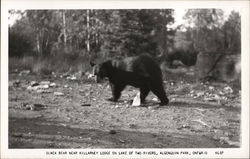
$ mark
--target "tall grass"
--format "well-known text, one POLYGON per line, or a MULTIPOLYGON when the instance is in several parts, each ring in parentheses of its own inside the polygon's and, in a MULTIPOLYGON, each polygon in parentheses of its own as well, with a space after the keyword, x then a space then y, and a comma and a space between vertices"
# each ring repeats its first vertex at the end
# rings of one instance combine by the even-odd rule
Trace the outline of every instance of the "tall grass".
POLYGON ((9 60, 9 69, 11 70, 16 69, 20 70, 25 69, 29 69, 29 71, 32 67, 34 62, 34 57, 30 56, 25 56, 27 57, 10 57, 9 60))
POLYGON ((30 70, 32 73, 45 75, 47 74, 51 74, 52 72, 59 73, 64 73, 70 70, 71 70, 72 74, 74 72, 85 72, 89 70, 90 68, 89 64, 89 60, 90 60, 88 55, 72 54, 62 54, 60 55, 53 55, 46 57, 27 56, 21 57, 10 57, 9 60, 9 69, 10 71, 15 69, 22 70, 30 70))

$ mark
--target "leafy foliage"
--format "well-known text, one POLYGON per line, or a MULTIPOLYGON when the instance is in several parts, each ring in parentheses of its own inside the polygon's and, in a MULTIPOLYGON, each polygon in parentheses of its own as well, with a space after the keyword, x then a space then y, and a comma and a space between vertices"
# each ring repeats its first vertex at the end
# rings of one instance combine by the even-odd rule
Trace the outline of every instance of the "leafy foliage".
POLYGON ((188 27, 186 27, 188 35, 187 38, 188 41, 192 41, 194 45, 196 50, 203 51, 211 52, 218 51, 237 51, 238 54, 240 50, 240 26, 241 22, 240 21, 240 17, 239 13, 233 11, 225 22, 224 13, 221 9, 191 9, 187 11, 187 12, 184 18, 188 21, 188 27))
POLYGON ((240 16, 238 12, 233 11, 229 16, 228 20, 227 20, 223 26, 224 34, 225 38, 224 41, 225 43, 225 47, 230 51, 240 53, 241 49, 241 25, 240 16))
MULTIPOLYGON (((26 10, 25 13, 20 21, 26 20, 26 26, 30 28, 33 36, 29 38, 33 43, 34 49, 38 55, 48 55, 63 51, 67 53, 72 53, 76 50, 82 50, 91 54, 102 54, 103 57, 108 57, 116 55, 126 55, 124 56, 137 55, 146 52, 155 55, 160 52, 160 48, 162 49, 167 41, 167 33, 173 36, 174 32, 168 32, 167 27, 168 24, 173 23, 172 10, 26 10)), ((20 28, 19 32, 23 32, 20 28)))
POLYGON ((111 10, 89 10, 27 10, 21 12, 17 10, 11 10, 9 14, 20 14, 21 18, 13 25, 9 29, 10 56, 19 56, 29 54, 40 56, 62 56, 62 54, 68 54, 73 57, 80 55, 87 56, 91 58, 98 57, 102 59, 109 58, 115 56, 129 56, 147 53, 153 56, 164 55, 163 60, 170 61, 170 66, 173 60, 180 60, 184 64, 190 66, 195 64, 197 53, 202 51, 209 52, 223 51, 240 52, 240 15, 236 12, 232 12, 228 19, 225 21, 224 11, 217 9, 189 9, 184 17, 189 24, 176 28, 169 27, 174 23, 173 9, 151 9, 111 10), (179 28, 186 28, 184 31, 179 28))
POLYGON ((29 55, 33 53, 33 43, 32 39, 33 34, 30 27, 28 26, 27 25, 27 19, 23 19, 22 21, 17 21, 13 26, 9 28, 9 56, 14 57, 12 56, 20 57, 25 55, 29 55))

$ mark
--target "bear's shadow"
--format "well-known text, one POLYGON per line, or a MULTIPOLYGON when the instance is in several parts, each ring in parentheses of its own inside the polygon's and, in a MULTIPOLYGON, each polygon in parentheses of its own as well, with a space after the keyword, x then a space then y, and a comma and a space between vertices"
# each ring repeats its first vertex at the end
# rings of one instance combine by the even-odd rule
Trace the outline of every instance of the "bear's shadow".
MULTIPOLYGON (((146 108, 154 106, 156 107, 157 106, 163 107, 165 106, 160 106, 160 102, 150 101, 146 101, 146 103, 144 103, 138 106, 134 106, 132 105, 133 101, 134 100, 130 100, 120 99, 116 102, 111 101, 109 97, 108 99, 106 99, 107 102, 113 105, 118 105, 116 104, 123 105, 129 105, 131 107, 146 107, 146 108)), ((169 105, 164 105, 167 106, 169 105)))
POLYGON ((116 102, 108 101, 108 102, 113 104, 111 105, 129 105, 129 107, 139 107, 146 108, 153 107, 154 109, 163 108, 169 108, 173 107, 178 108, 195 108, 212 109, 219 109, 223 108, 229 111, 233 111, 240 112, 240 108, 236 107, 221 105, 212 105, 208 103, 200 104, 199 104, 184 102, 171 101, 166 105, 164 105, 160 106, 160 103, 156 101, 152 101, 148 100, 145 104, 142 104, 138 106, 132 106, 132 104, 133 100, 127 100, 121 99, 116 102))

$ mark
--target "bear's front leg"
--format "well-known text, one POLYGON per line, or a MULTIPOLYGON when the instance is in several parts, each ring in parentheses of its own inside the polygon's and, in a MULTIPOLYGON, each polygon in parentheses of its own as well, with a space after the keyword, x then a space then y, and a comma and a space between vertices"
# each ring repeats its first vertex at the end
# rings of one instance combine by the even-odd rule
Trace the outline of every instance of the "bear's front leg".
POLYGON ((110 85, 112 92, 113 97, 107 100, 109 100, 115 102, 117 102, 121 95, 122 90, 125 88, 125 85, 121 84, 114 84, 110 83, 110 85))

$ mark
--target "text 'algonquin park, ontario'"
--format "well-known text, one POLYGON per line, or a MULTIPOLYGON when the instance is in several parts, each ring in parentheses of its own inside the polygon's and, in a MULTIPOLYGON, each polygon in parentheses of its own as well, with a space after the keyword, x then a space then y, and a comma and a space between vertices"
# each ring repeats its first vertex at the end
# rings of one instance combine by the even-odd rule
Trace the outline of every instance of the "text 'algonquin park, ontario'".
POLYGON ((238 10, 212 9, 148 9, 115 9, 49 10, 9 10, 9 148, 224 148, 241 147, 241 126, 241 16, 238 10))

